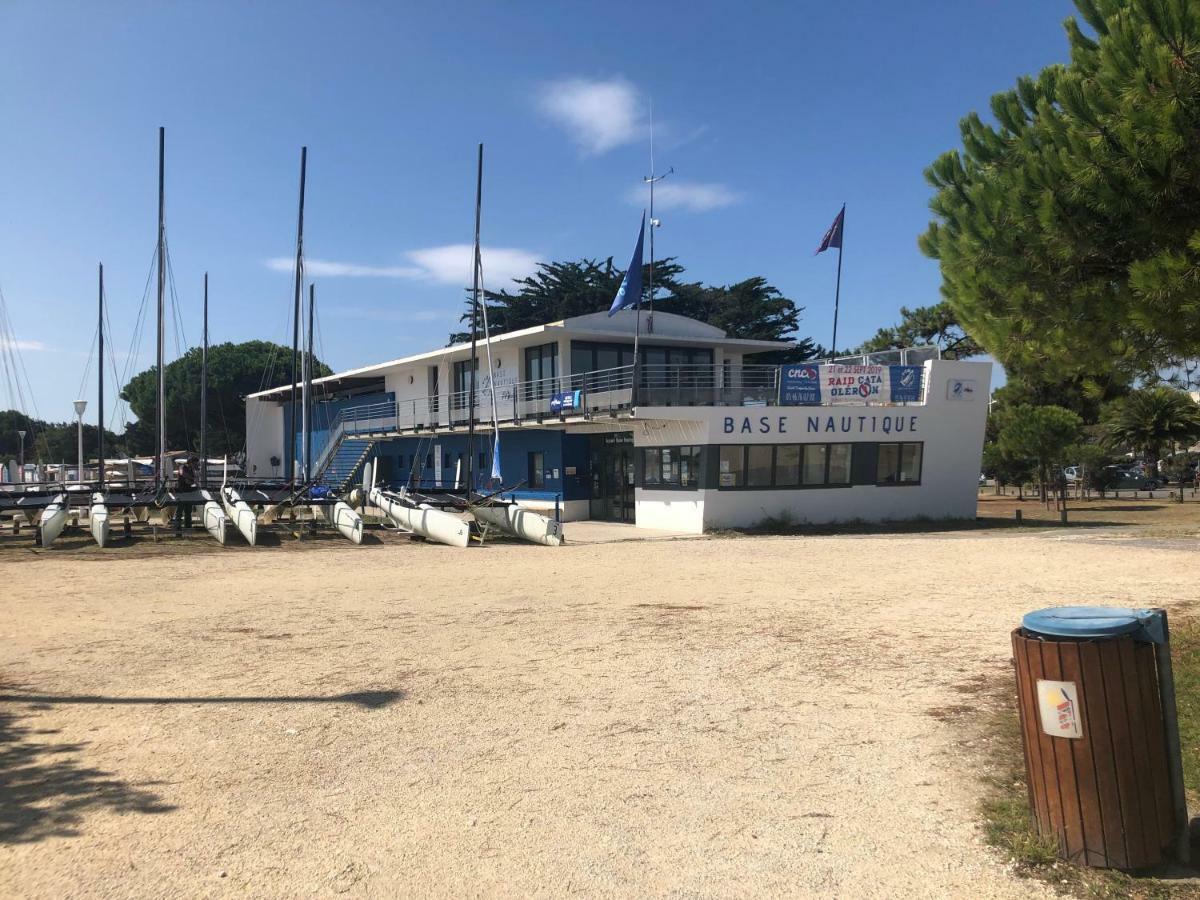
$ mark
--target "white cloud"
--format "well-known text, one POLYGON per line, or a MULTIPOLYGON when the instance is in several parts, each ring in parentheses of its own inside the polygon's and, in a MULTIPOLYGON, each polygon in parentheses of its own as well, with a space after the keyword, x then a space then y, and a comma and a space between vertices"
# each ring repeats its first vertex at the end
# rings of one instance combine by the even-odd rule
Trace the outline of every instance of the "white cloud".
MULTIPOLYGON (((422 272, 412 267, 398 266, 372 266, 314 259, 304 259, 305 274, 312 277, 362 277, 385 278, 410 278, 421 277, 422 272)), ((286 272, 293 272, 294 262, 293 258, 277 257, 266 261, 267 267, 275 271, 286 272)))
POLYGON ((0 351, 6 351, 10 350, 21 351, 45 351, 49 349, 43 342, 37 341, 15 340, 0 338, 0 351))
MULTIPOLYGON (((460 286, 470 285, 472 281, 472 267, 473 247, 469 244, 454 244, 411 251, 407 254, 423 271, 423 277, 439 283, 460 286)), ((528 251, 517 248, 485 247, 481 249, 485 285, 492 289, 507 287, 514 278, 520 278, 530 274, 537 268, 538 256, 528 251)))
MULTIPOLYGON (((471 244, 451 244, 407 251, 403 254, 412 264, 399 266, 373 266, 323 260, 305 260, 305 273, 312 277, 366 277, 419 280, 460 287, 471 285, 473 248, 471 244)), ((482 252, 484 281, 487 288, 498 289, 508 286, 512 279, 524 277, 535 271, 540 256, 524 249, 484 246, 482 252)), ((291 258, 278 257, 265 260, 266 267, 274 271, 292 273, 294 264, 291 258)))
POLYGON ((573 78, 555 82, 542 86, 537 102, 543 114, 565 129, 586 154, 597 155, 640 138, 644 132, 641 98, 636 87, 624 79, 596 80, 573 78))
MULTIPOLYGON (((704 212, 727 207, 741 202, 744 198, 743 194, 719 183, 702 183, 677 180, 666 180, 655 185, 655 211, 680 209, 691 212, 704 212)), ((635 205, 648 205, 648 190, 644 184, 630 189, 626 196, 628 201, 635 205)))

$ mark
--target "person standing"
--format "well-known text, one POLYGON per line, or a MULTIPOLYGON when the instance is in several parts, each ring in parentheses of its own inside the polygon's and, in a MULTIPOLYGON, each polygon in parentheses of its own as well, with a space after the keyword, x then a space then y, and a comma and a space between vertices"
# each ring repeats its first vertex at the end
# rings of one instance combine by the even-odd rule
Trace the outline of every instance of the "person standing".
MULTIPOLYGON (((178 471, 176 488, 179 493, 190 493, 196 489, 198 457, 192 454, 185 461, 178 471)), ((177 505, 175 520, 176 524, 176 536, 182 536, 182 528, 192 529, 193 525, 192 515, 194 503, 186 501, 179 501, 177 505)))

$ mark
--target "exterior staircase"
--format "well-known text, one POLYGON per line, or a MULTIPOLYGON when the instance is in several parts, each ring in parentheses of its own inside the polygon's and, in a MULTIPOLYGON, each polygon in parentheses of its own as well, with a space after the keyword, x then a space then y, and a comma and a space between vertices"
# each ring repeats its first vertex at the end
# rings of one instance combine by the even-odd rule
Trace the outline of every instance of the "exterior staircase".
POLYGON ((322 474, 322 478, 326 486, 336 492, 341 492, 347 489, 365 461, 374 449, 375 441, 345 438, 340 443, 322 474))

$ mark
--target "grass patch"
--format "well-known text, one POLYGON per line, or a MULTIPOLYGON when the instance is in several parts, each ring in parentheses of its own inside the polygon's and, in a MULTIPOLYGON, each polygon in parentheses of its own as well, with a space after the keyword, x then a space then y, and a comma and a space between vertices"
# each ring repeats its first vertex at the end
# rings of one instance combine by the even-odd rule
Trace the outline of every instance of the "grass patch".
MULTIPOLYGON (((1075 866, 1058 859, 1056 841, 1040 836, 1031 815, 1012 674, 989 685, 980 708, 985 709, 981 721, 986 751, 983 795, 979 807, 985 840, 1002 854, 1019 875, 1044 881, 1066 895, 1087 898, 1200 898, 1200 872, 1170 872, 1171 878, 1135 875, 1117 871, 1075 866)), ((1179 713, 1185 782, 1190 808, 1194 810, 1200 797, 1200 619, 1188 618, 1171 623, 1172 655, 1179 713)), ((1195 867, 1198 852, 1194 846, 1192 854, 1195 867)))

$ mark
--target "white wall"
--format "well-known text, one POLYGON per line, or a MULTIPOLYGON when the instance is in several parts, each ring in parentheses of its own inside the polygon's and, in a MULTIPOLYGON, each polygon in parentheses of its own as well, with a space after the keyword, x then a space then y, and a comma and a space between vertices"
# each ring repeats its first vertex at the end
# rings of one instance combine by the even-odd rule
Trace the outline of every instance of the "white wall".
POLYGON ((270 464, 270 458, 275 455, 282 460, 284 456, 283 442, 283 407, 278 403, 247 398, 246 403, 247 434, 246 439, 247 450, 246 473, 249 477, 266 478, 282 475, 282 466, 274 469, 270 464))
POLYGON ((697 534, 703 533, 705 504, 702 491, 666 491, 635 488, 635 519, 637 527, 667 530, 697 534))
POLYGON ((690 520, 678 498, 691 496, 702 508, 703 528, 751 526, 769 515, 789 514, 799 522, 822 523, 855 520, 876 521, 918 518, 974 518, 990 384, 991 363, 936 361, 925 362, 925 403, 905 406, 743 407, 661 407, 640 409, 633 434, 635 446, 797 443, 919 441, 924 445, 920 485, 862 486, 811 489, 672 492, 638 490, 637 521, 640 526, 685 529, 690 520), (950 399, 950 385, 964 380, 974 386, 969 399, 950 399))

